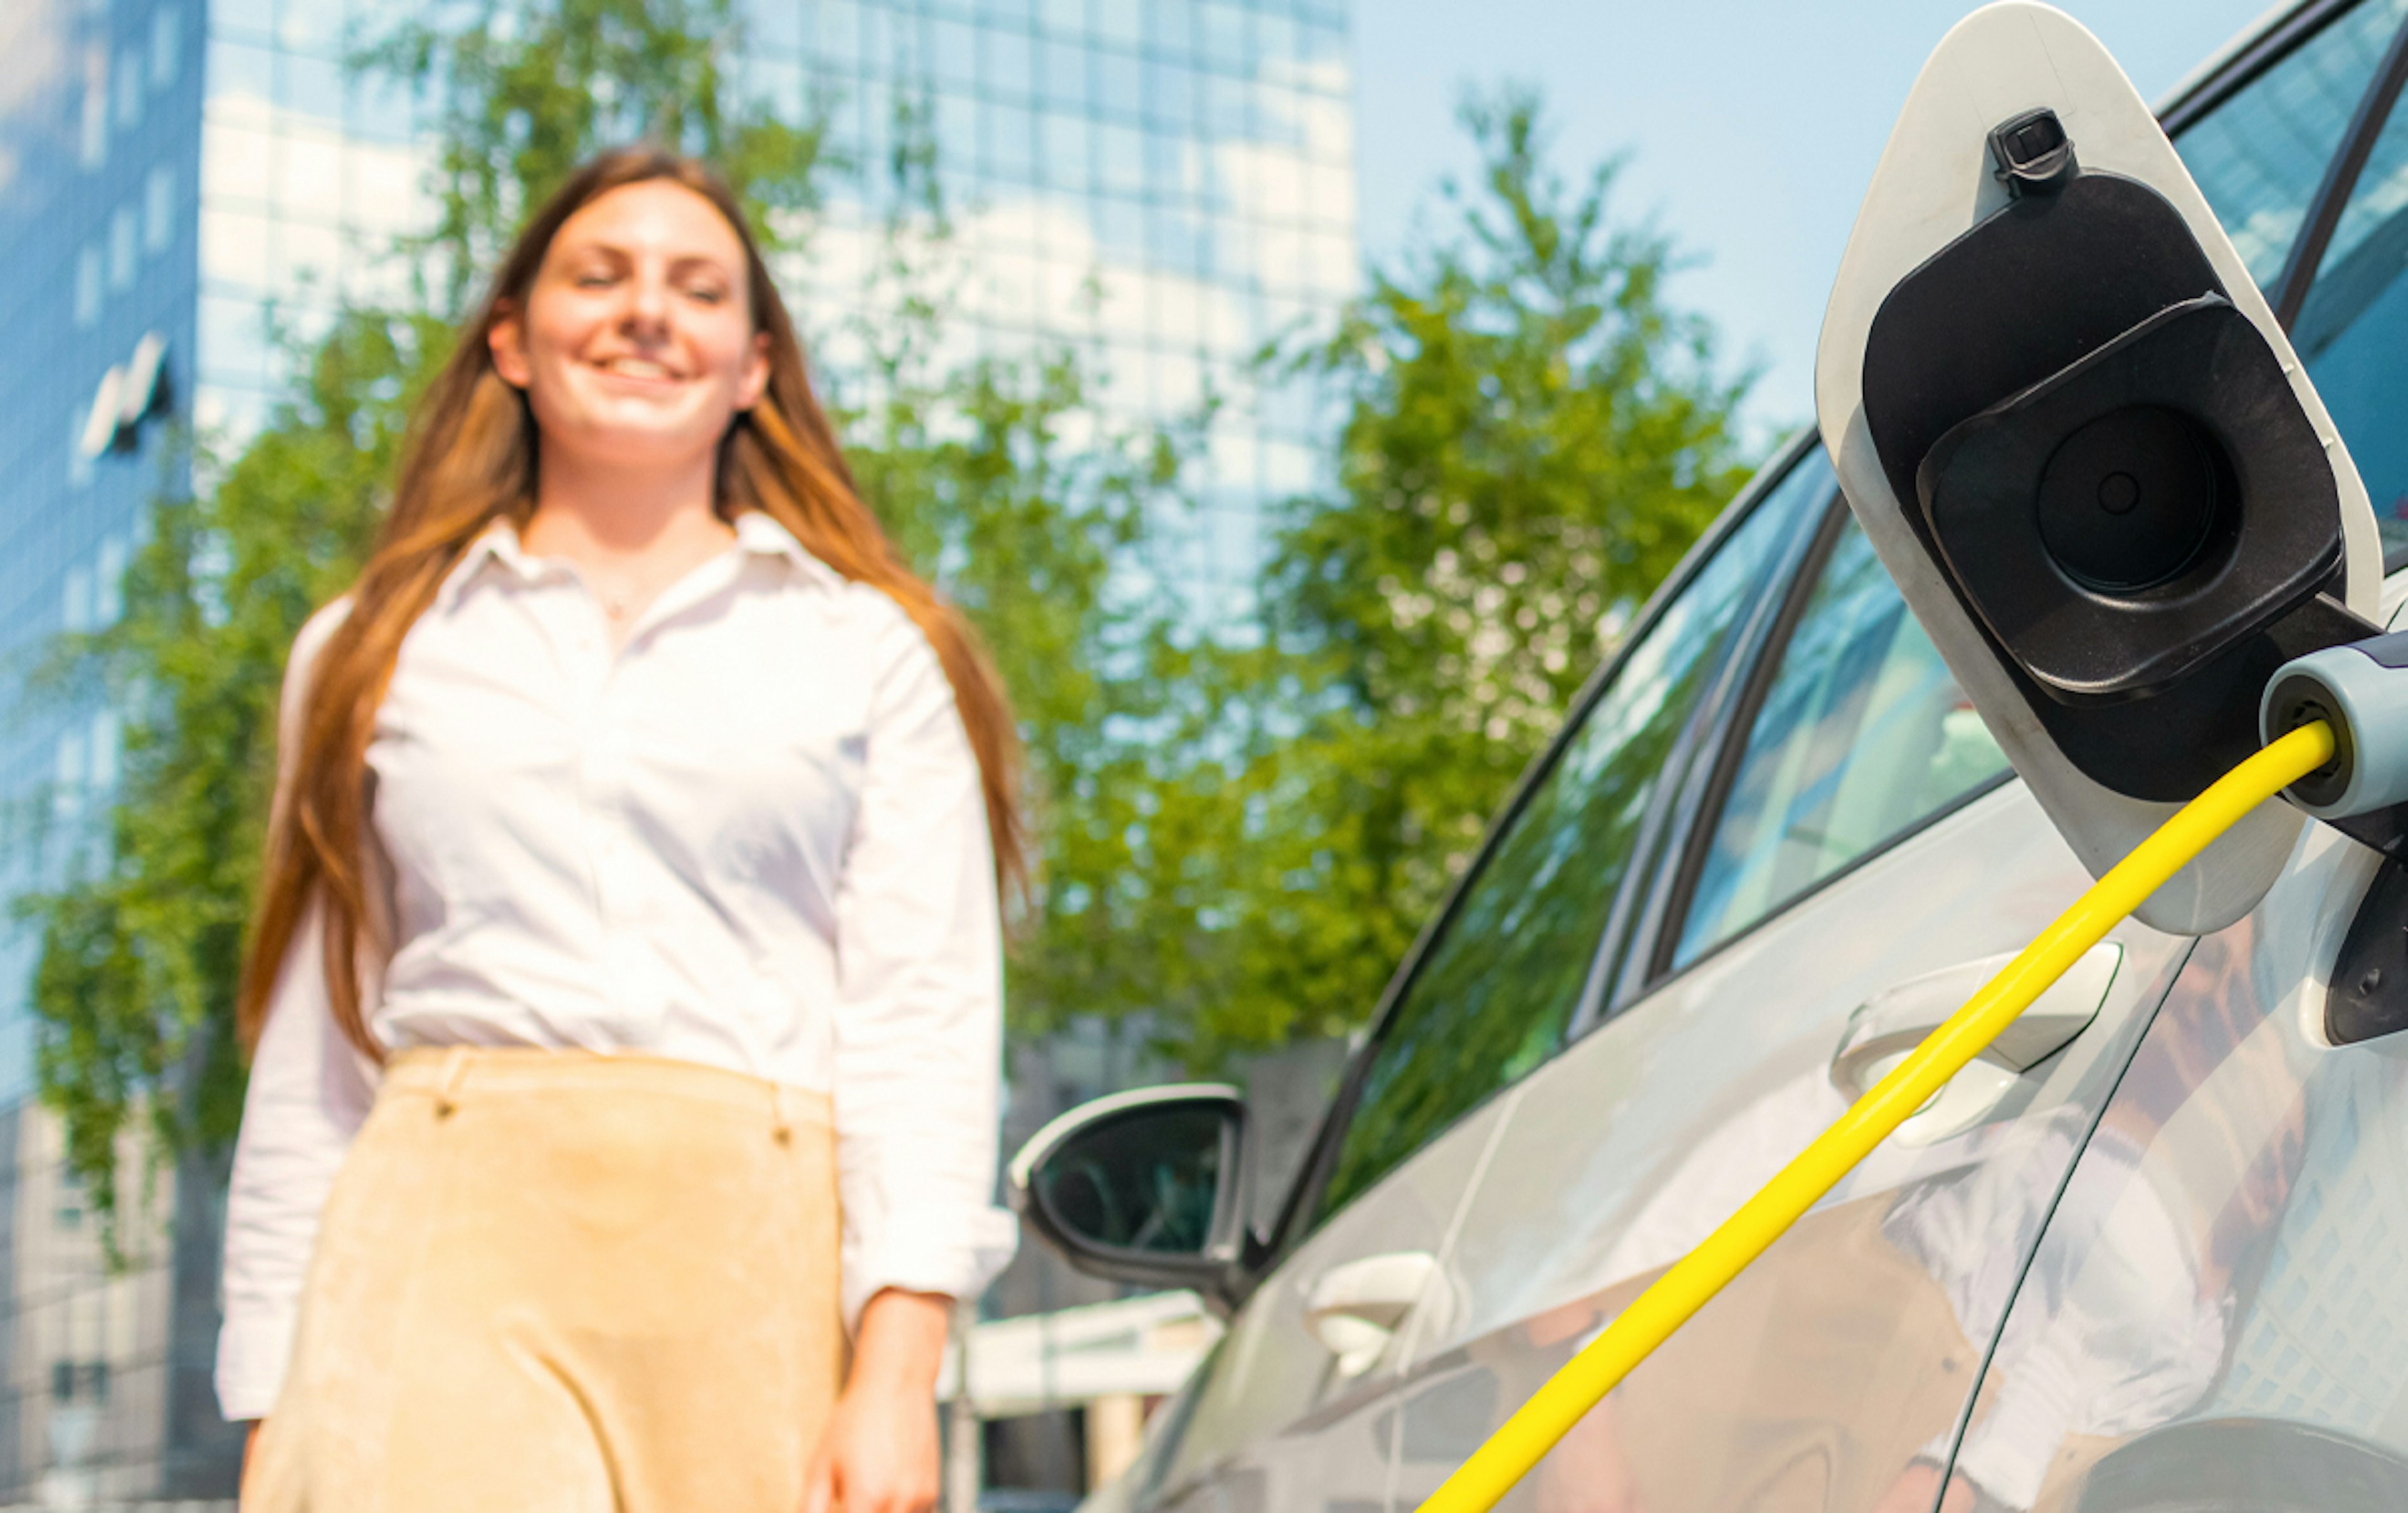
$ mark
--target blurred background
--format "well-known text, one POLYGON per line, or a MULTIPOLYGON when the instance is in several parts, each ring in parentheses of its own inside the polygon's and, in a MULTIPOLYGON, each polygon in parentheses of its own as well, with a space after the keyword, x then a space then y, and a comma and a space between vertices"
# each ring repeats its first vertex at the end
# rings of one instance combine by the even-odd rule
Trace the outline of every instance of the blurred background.
MULTIPOLYGON (((1808 419, 1813 334, 1857 199, 1914 69, 1962 4, 1871 0, 1846 12, 1751 0, 1690 6, 1320 0, 0 0, 0 1507, 230 1506, 240 1447, 211 1392, 223 1169, 242 1091, 229 1007, 265 799, 276 686, 293 630, 356 568, 409 405, 519 216, 587 151, 649 135, 722 164, 767 242, 864 484, 906 549, 980 623, 1019 703, 1043 853, 1012 944, 1007 1149, 1087 1097, 1175 1076, 1240 1081, 1271 1139, 1257 1192, 1275 1204, 1359 1024, 1512 784, 1656 583, 1778 440, 1808 419)), ((1186 1295, 1122 1296, 1029 1247, 990 1292, 947 1377, 953 1456, 988 1507, 1063 1508, 1115 1468, 1218 1328, 1186 1295)), ((2256 0, 2101 0, 2075 6, 2154 94, 2250 20, 2256 0)))

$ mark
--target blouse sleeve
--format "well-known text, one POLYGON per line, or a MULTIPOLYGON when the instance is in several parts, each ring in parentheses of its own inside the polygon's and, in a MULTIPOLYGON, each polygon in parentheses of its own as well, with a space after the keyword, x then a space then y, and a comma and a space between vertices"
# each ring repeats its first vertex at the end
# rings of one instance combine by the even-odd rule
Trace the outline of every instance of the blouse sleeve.
MULTIPOLYGON (((375 1073, 335 1024, 325 986, 321 910, 314 905, 303 915, 276 982, 250 1077, 229 1189, 223 1275, 224 1310, 216 1364, 216 1387, 223 1415, 233 1420, 262 1419, 272 1409, 291 1355, 295 1314, 322 1206, 348 1148, 373 1102, 375 1073)), ((286 802, 310 664, 342 615, 340 603, 314 617, 297 637, 288 665, 280 704, 278 806, 286 802)))
POLYGON ((1017 1221, 995 1205, 1001 1073, 1001 947, 998 904, 979 773, 947 678, 919 630, 897 610, 880 630, 862 791, 836 900, 839 1000, 836 1024, 834 1096, 843 1228, 841 1267, 845 1323, 853 1329, 867 1300, 886 1287, 974 1298, 1011 1255, 1017 1221))

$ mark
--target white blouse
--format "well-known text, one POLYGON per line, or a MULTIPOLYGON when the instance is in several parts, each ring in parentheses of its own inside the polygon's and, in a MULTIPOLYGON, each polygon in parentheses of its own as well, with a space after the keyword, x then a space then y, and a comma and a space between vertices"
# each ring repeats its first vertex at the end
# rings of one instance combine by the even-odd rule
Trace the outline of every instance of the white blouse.
MULTIPOLYGON (((370 1030, 386 1048, 476 1044, 640 1052, 693 1061, 832 1094, 836 1117, 846 1320, 882 1287, 975 1296, 1012 1251, 1015 1222, 994 1206, 1000 1073, 1000 931, 980 778, 946 678, 921 632, 885 593, 842 578, 766 515, 743 513, 733 546, 664 592, 613 655, 600 607, 569 564, 524 555, 512 528, 499 522, 478 540, 405 639, 369 749, 373 829, 389 893, 392 949, 366 1002, 370 1030)), ((218 1393, 228 1419, 265 1417, 280 1387, 320 1208, 374 1096, 375 1073, 331 1021, 315 918, 305 920, 277 983, 249 1087, 229 1194, 218 1393)), ((296 641, 283 689, 280 744, 289 755, 312 660, 344 612, 340 604, 316 616, 296 641)))

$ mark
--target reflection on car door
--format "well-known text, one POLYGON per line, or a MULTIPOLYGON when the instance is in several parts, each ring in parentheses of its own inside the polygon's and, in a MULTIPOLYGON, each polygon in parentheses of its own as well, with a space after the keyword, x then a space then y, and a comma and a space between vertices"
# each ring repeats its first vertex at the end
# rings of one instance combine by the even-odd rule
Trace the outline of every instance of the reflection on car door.
POLYGON ((2141 1047, 2058 1204, 2018 1292, 1955 1462, 1954 1478, 1982 1507, 2137 1513, 2176 1507, 2205 1513, 2374 1513, 2408 1506, 2408 1308, 2400 1259, 2408 1237, 2408 1078, 2399 1035, 2335 1048, 2323 1042, 2324 976, 2377 867, 2374 854, 2322 828, 2311 832, 2300 860, 2249 919, 2201 943, 2141 1047))
POLYGON ((1387 1392, 1415 1334, 1446 1326, 1454 1299, 1431 1285, 1469 1192, 1475 1190, 1512 1104, 1509 1089, 1557 1049, 1591 989, 1598 945, 1622 881, 1641 854, 1661 775, 1677 770, 1696 716, 1808 536, 1831 483, 1821 463, 1759 492, 1654 612, 1517 798, 1411 969, 1351 1074, 1289 1223, 1307 1232, 1240 1311, 1183 1411, 1176 1440, 1150 1458, 1135 1504, 1204 1510, 1383 1507, 1398 1432, 1387 1392))
MULTIPOLYGON (((1398 1497, 1421 1498, 1538 1383, 1843 1109, 1851 1092, 1907 1049, 2089 881, 2020 785, 1999 786, 2005 765, 1843 507, 1835 507, 1784 642, 1765 659, 1704 791, 1704 821, 1675 868, 1662 928, 1629 950, 1629 980, 1660 979, 1525 1084, 1442 1263, 1449 1326, 1422 1335, 1401 1389, 1398 1497)), ((2162 994, 2189 944, 2129 923, 2077 975, 2086 1003, 2052 1000, 2070 1044, 2027 1046, 2028 1068, 1977 1063, 1576 1428, 1507 1505, 1562 1513, 1929 1508, 1953 1428, 2027 1250, 2149 1006, 2162 994)))

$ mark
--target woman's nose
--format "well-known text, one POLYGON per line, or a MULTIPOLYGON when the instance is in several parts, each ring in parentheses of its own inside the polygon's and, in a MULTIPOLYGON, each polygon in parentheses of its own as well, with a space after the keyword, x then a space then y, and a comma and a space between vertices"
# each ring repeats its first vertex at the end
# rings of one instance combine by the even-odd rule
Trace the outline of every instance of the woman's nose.
POLYGON ((628 280, 624 318, 633 328, 653 334, 666 328, 670 306, 666 283, 661 279, 640 276, 628 280))

